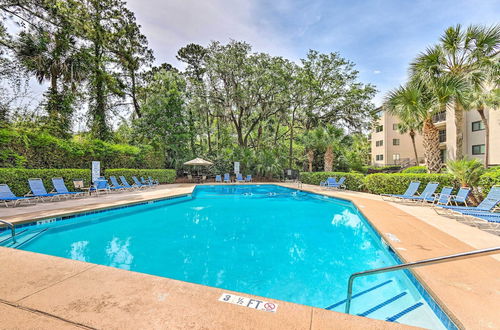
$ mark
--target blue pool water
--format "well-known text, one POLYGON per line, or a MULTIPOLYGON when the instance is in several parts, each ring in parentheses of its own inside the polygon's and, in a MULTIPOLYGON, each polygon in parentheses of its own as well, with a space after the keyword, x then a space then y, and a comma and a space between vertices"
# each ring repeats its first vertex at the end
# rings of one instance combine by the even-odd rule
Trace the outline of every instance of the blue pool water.
MULTIPOLYGON (((31 251, 89 262, 272 298, 343 312, 348 278, 351 273, 369 269, 397 264, 398 260, 353 205, 349 202, 272 185, 251 185, 229 186, 198 186, 193 194, 188 196, 82 216, 52 223, 27 227, 25 234, 29 239, 18 248, 31 251)), ((398 272, 360 278, 355 281, 354 293, 366 292, 353 299, 351 313, 364 316, 438 329, 452 326, 412 278, 403 272, 398 272)))

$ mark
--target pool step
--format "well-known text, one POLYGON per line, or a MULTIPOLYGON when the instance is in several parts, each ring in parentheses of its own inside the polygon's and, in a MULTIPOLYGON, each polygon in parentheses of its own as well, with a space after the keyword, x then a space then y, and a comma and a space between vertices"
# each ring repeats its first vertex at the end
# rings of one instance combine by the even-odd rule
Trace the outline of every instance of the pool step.
MULTIPOLYGON (((350 314, 393 322, 400 322, 403 320, 411 319, 410 325, 417 323, 417 325, 426 328, 442 328, 441 324, 424 300, 416 300, 414 295, 410 292, 404 289, 396 279, 392 278, 368 287, 368 288, 354 294, 353 293, 350 314)), ((346 299, 345 299, 324 308, 330 310, 334 310, 338 312, 344 312, 346 299)))
MULTIPOLYGON (((7 230, 0 233, 0 246, 5 242, 6 242, 12 239, 12 235, 10 230, 7 230)), ((16 231, 16 237, 22 233, 28 230, 26 229, 22 229, 24 230, 16 231)))
MULTIPOLYGON (((45 229, 33 230, 28 230, 26 229, 16 233, 16 240, 15 244, 9 232, 9 236, 5 239, 1 241, 0 242, 0 246, 8 247, 13 248, 18 248, 32 240, 41 235, 46 231, 49 229, 47 228, 43 228, 45 229)), ((6 235, 3 235, 0 239, 4 237, 6 235)))

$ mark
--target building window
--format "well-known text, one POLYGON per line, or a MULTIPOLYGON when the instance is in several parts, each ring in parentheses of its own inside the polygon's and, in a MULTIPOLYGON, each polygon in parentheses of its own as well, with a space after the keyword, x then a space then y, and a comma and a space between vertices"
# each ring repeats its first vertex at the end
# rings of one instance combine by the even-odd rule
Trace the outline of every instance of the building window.
POLYGON ((472 155, 483 155, 485 152, 485 144, 481 144, 479 145, 473 145, 472 148, 472 155))
POLYGON ((446 162, 446 149, 442 149, 441 148, 440 153, 441 162, 444 163, 446 162))
POLYGON ((439 133, 439 142, 441 143, 446 142, 446 130, 440 130, 439 133))
POLYGON ((397 131, 399 128, 399 124, 398 123, 394 123, 393 126, 393 130, 397 131))
POLYGON ((383 125, 380 125, 376 127, 375 132, 382 132, 383 130, 383 125))
POLYGON ((400 144, 400 139, 393 139, 393 145, 395 146, 399 146, 400 144))
POLYGON ((397 163, 400 159, 400 154, 393 154, 393 159, 394 163, 397 163))
POLYGON ((383 140, 380 140, 376 141, 376 147, 384 146, 383 145, 383 140))
POLYGON ((483 121, 474 121, 476 122, 472 122, 472 129, 473 133, 475 131, 480 131, 485 129, 483 121))
POLYGON ((379 161, 383 161, 383 154, 379 154, 381 155, 376 155, 376 160, 379 161))

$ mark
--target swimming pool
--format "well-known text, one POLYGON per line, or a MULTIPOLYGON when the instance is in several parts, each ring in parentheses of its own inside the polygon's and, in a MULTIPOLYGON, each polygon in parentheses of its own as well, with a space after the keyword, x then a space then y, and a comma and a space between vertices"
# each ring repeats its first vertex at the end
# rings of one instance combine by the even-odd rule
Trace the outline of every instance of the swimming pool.
MULTIPOLYGON (((192 195, 74 217, 69 219, 20 228, 20 249, 116 267, 216 287, 343 312, 348 276, 354 272, 397 264, 397 258, 358 211, 350 202, 273 185, 221 185, 215 186, 197 186, 192 195)), ((369 317, 437 329, 455 327, 409 273, 398 272, 375 275, 357 279, 354 286, 355 297, 352 303, 351 313, 369 317)))

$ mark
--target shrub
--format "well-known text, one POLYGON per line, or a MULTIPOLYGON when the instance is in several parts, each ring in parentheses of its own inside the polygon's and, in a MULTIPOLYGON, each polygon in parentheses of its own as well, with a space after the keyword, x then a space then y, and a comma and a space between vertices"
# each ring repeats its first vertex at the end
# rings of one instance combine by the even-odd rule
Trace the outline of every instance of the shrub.
POLYGON ((425 166, 411 166, 413 167, 409 167, 402 171, 402 173, 427 173, 427 167, 425 166))
POLYGON ((363 185, 363 181, 364 175, 362 174, 351 172, 353 173, 341 172, 300 172, 300 180, 304 183, 308 184, 319 185, 321 181, 325 181, 329 177, 337 177, 337 179, 345 175, 346 179, 345 184, 348 189, 357 191, 362 190, 363 185))
POLYGON ((126 178, 129 183, 132 184, 132 176, 142 177, 146 178, 150 176, 155 179, 159 180, 160 183, 174 183, 176 176, 176 171, 172 169, 108 169, 104 171, 104 175, 108 178, 110 176, 114 176, 118 177, 122 175, 126 178))
POLYGON ((479 180, 479 186, 483 188, 482 193, 486 195, 488 193, 492 186, 496 185, 500 185, 500 170, 496 170, 498 171, 489 171, 481 176, 479 180))
MULTIPOLYGON (((90 184, 91 176, 91 169, 28 169, 6 168, 0 168, 0 184, 8 184, 15 195, 22 196, 29 192, 28 178, 41 178, 46 188, 49 193, 53 188, 51 178, 62 177, 67 187, 70 191, 74 191, 73 179, 83 179, 86 187, 90 184)), ((146 177, 151 175, 154 179, 158 179, 162 183, 174 183, 176 175, 175 170, 167 169, 108 169, 103 172, 106 177, 113 175, 117 176, 124 175, 131 184, 133 175, 146 177)))
POLYGON ((420 181, 421 183, 419 191, 422 191, 428 182, 440 182, 440 187, 447 186, 455 186, 456 184, 452 175, 448 174, 438 174, 416 173, 415 174, 409 173, 394 173, 392 174, 379 173, 375 174, 371 174, 365 177, 364 184, 365 188, 371 193, 380 194, 403 194, 411 181, 420 181))

